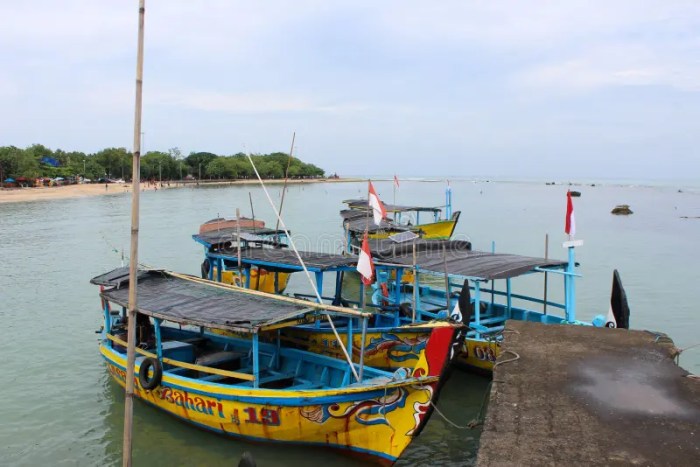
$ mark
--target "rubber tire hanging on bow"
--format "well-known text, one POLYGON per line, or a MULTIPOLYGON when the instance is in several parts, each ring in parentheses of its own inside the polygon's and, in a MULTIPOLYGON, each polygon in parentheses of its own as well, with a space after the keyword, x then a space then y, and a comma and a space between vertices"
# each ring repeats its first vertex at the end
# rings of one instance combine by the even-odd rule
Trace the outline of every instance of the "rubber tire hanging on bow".
POLYGON ((151 390, 156 388, 161 383, 162 377, 162 368, 160 363, 156 358, 147 357, 141 363, 138 377, 141 387, 146 390, 151 390), (153 368, 153 374, 150 380, 148 374, 151 367, 153 368))
POLYGON ((203 261, 203 262, 201 266, 201 275, 203 279, 208 279, 209 277, 209 272, 211 269, 211 264, 208 258, 203 261))

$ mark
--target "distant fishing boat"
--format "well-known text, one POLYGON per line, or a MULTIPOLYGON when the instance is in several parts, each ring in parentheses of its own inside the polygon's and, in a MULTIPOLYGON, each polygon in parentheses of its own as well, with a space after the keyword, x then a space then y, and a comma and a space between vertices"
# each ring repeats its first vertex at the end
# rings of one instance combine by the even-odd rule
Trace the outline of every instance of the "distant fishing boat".
POLYGON ((205 258, 201 266, 201 277, 232 285, 244 287, 269 293, 282 293, 286 288, 289 277, 288 272, 266 268, 264 264, 238 269, 237 254, 239 247, 243 250, 268 248, 287 248, 287 234, 282 230, 265 228, 265 223, 257 219, 253 225, 248 218, 239 219, 226 220, 226 227, 201 229, 205 225, 210 225, 215 222, 211 221, 200 226, 199 233, 192 236, 194 240, 204 246, 205 252, 205 258))
MULTIPOLYGON (((415 437, 419 435, 431 415, 460 335, 460 326, 444 323, 434 326, 420 358, 394 372, 383 371, 366 365, 362 358, 353 363, 289 347, 278 332, 301 322, 314 322, 330 315, 363 322, 365 329, 370 315, 358 311, 245 290, 161 270, 140 270, 138 274, 139 302, 136 321, 137 330, 136 397, 192 425, 225 435, 249 440, 331 447, 386 465, 392 465, 415 437), (272 342, 264 342, 258 337, 266 332, 278 335, 272 342), (247 338, 223 335, 212 330, 243 335, 247 338)), ((128 270, 121 268, 93 278, 90 282, 104 288, 100 295, 103 303, 104 325, 100 342, 100 352, 113 379, 121 385, 125 384, 126 352, 125 331, 128 294, 128 270)))
POLYGON ((347 238, 348 252, 354 247, 358 249, 363 236, 366 231, 370 239, 384 239, 397 233, 409 231, 414 233, 425 239, 450 239, 455 231, 461 211, 452 212, 451 188, 447 187, 446 194, 445 213, 442 217, 443 207, 436 207, 412 205, 399 205, 382 203, 387 215, 393 216, 381 220, 378 225, 370 221, 372 209, 367 199, 350 199, 342 201, 347 205, 348 209, 341 210, 340 214, 343 219, 343 227, 347 238), (421 214, 433 217, 427 221, 425 217, 421 218, 421 214))

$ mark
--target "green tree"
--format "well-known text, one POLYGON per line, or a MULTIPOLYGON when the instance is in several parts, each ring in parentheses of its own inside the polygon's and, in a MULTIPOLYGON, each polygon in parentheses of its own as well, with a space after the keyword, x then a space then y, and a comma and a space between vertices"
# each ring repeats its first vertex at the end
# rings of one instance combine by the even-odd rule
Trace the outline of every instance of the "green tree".
POLYGON ((203 176, 205 174, 205 170, 209 163, 218 157, 220 157, 213 153, 205 152, 192 152, 185 158, 185 162, 189 167, 189 172, 199 178, 199 173, 200 169, 203 176))
POLYGON ((104 169, 104 173, 100 176, 106 176, 109 178, 118 178, 122 177, 129 178, 131 171, 131 154, 123 147, 121 148, 110 148, 104 149, 93 155, 96 162, 104 169))

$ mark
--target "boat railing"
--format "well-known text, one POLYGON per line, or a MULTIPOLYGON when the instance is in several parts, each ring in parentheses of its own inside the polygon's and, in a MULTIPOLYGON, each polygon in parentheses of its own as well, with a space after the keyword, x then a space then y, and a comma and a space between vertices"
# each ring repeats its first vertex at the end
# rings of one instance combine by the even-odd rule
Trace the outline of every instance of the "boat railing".
MULTIPOLYGON (((248 381, 255 381, 255 375, 239 372, 226 370, 188 363, 164 357, 161 360, 162 363, 182 368, 226 377, 248 381)), ((127 342, 111 334, 106 334, 107 339, 115 343, 124 347, 127 347, 127 342)), ((153 353, 137 347, 135 347, 136 352, 146 357, 157 359, 157 355, 153 353)))

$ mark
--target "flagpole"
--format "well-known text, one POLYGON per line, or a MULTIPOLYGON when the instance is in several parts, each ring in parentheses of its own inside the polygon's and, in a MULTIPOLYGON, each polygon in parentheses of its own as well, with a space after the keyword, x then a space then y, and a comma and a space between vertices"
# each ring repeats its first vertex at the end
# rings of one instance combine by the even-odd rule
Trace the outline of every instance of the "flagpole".
POLYGON ((125 392, 124 427, 123 440, 123 467, 131 467, 132 461, 133 398, 134 399, 136 319, 137 301, 138 247, 139 219, 140 177, 141 125, 143 74, 144 37, 145 13, 145 0, 139 0, 138 40, 137 49, 136 82, 134 126, 134 143, 132 167, 132 194, 131 235, 129 277, 127 347, 127 356, 125 392))
MULTIPOLYGON (((364 234, 363 239, 360 245, 360 254, 362 254, 362 247, 365 239, 368 238, 369 221, 370 209, 370 189, 371 179, 368 179, 367 192, 367 207, 366 224, 366 228, 364 234)), ((366 300, 365 285, 361 273, 360 292, 360 308, 364 310, 366 300)))
MULTIPOLYGON (((547 313, 547 303, 548 281, 548 274, 545 269, 544 276, 544 283, 543 306, 543 314, 546 315, 547 313)), ((548 249, 549 239, 548 234, 545 234, 545 261, 548 261, 548 249)))

